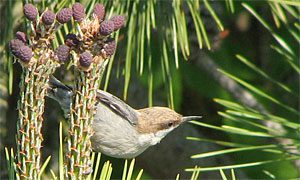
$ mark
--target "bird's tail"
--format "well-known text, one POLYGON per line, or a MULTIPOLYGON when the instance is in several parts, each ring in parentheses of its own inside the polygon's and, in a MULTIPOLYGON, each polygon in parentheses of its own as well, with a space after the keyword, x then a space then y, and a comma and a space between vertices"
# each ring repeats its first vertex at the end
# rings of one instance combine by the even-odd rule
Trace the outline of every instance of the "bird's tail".
POLYGON ((72 88, 64 84, 57 79, 53 76, 51 76, 49 80, 48 94, 47 96, 57 101, 61 106, 65 114, 69 114, 71 101, 71 96, 73 96, 73 92, 72 88))
POLYGON ((51 90, 52 89, 58 88, 63 89, 67 91, 72 91, 72 87, 68 86, 64 84, 53 76, 51 76, 49 80, 49 85, 51 90))

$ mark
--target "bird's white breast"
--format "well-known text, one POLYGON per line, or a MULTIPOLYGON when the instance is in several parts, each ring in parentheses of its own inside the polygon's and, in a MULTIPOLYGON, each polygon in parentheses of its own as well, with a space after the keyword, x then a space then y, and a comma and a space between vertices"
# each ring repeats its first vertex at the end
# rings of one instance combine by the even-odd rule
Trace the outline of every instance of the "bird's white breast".
POLYGON ((94 121, 93 126, 94 132, 95 132, 91 139, 93 149, 96 151, 101 152, 107 155, 118 158, 132 158, 137 156, 145 150, 155 142, 153 140, 157 141, 155 144, 160 141, 152 137, 156 136, 153 133, 140 135, 136 130, 128 121, 109 109, 106 105, 100 103, 97 105, 97 109, 95 117, 98 117, 94 121))

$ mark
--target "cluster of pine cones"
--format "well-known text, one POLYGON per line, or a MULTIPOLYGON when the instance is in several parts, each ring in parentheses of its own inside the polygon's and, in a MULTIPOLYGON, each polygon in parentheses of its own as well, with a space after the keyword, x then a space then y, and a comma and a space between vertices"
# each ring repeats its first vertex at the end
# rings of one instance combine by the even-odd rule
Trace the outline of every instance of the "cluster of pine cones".
POLYGON ((74 64, 82 68, 88 68, 93 62, 96 56, 101 56, 105 59, 109 58, 110 56, 114 54, 116 47, 116 43, 114 39, 109 36, 124 25, 125 17, 120 15, 114 16, 107 20, 105 20, 105 9, 103 4, 97 3, 95 4, 93 12, 90 18, 86 18, 85 8, 82 4, 76 3, 70 8, 63 8, 56 14, 50 10, 46 9, 43 13, 39 14, 38 10, 33 4, 25 4, 23 11, 25 16, 29 22, 31 29, 30 33, 28 36, 23 32, 18 31, 16 34, 14 39, 10 41, 10 49, 13 55, 21 61, 21 64, 27 64, 31 61, 37 61, 39 56, 45 52, 40 49, 50 49, 48 57, 62 63, 67 62, 72 56, 74 60, 74 64), (55 49, 53 47, 53 40, 55 36, 55 32, 64 24, 72 20, 72 16, 77 28, 77 34, 67 34, 65 37, 65 44, 61 45, 55 49))

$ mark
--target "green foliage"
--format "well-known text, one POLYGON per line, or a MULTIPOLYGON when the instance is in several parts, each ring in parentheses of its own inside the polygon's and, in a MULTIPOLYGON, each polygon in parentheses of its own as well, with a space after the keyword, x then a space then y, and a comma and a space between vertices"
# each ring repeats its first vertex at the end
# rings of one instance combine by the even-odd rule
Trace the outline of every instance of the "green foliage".
MULTIPOLYGON (((231 164, 220 164, 210 167, 202 167, 198 166, 186 169, 192 173, 192 179, 196 179, 207 171, 220 171, 221 179, 227 179, 225 170, 231 170, 231 178, 235 180, 234 169, 237 173, 242 168, 248 173, 250 178, 265 178, 278 179, 299 177, 299 171, 294 167, 294 163, 299 157, 299 112, 297 108, 299 96, 299 59, 300 25, 298 21, 300 2, 291 0, 271 0, 264 2, 237 1, 229 0, 222 2, 216 2, 225 6, 230 14, 223 12, 221 17, 211 1, 158 1, 154 0, 146 1, 116 1, 102 0, 109 10, 108 15, 117 14, 127 14, 127 28, 116 34, 114 38, 119 39, 117 55, 110 59, 105 77, 104 89, 108 89, 112 71, 117 70, 117 78, 124 78, 124 99, 126 99, 130 82, 133 76, 137 76, 139 81, 148 89, 148 105, 153 106, 153 94, 163 88, 168 99, 169 106, 179 110, 182 99, 182 93, 186 86, 205 98, 215 98, 214 100, 219 106, 219 116, 222 120, 221 125, 203 122, 192 122, 196 127, 200 126, 222 135, 220 139, 192 137, 186 138, 195 141, 213 143, 224 147, 224 149, 192 155, 192 158, 197 159, 210 160, 205 158, 230 155, 235 161, 231 164), (249 40, 229 38, 224 40, 222 49, 215 52, 208 53, 220 67, 219 72, 233 80, 254 98, 256 103, 262 105, 263 111, 256 107, 250 107, 235 99, 208 74, 189 62, 183 61, 191 57, 191 47, 196 46, 190 42, 195 33, 197 45, 201 49, 212 49, 214 41, 208 31, 205 18, 201 13, 203 9, 207 9, 210 18, 218 30, 227 29, 226 22, 228 18, 237 17, 241 12, 251 15, 250 19, 259 28, 264 28, 257 37, 267 36, 274 39, 267 41, 270 50, 261 53, 269 52, 268 59, 263 60, 266 65, 261 64, 261 60, 252 48, 262 48, 249 40), (279 139, 283 139, 290 143, 285 144, 279 139), (272 23, 269 17, 274 18, 272 23)), ((100 155, 93 154, 95 171, 90 177, 94 179, 100 177, 107 180, 110 176, 112 171, 111 162, 107 162, 100 168, 100 155)), ((6 78, 9 83, 1 83, 1 93, 3 87, 12 92, 13 82, 12 60, 3 55, 6 78)), ((37 5, 44 7, 49 6, 56 10, 71 5, 71 1, 43 1, 37 5)), ((66 24, 53 42, 57 45, 63 42, 63 35, 70 32, 66 24)), ((63 179, 62 140, 60 140, 59 179, 63 179)), ((85 0, 81 1, 88 7, 88 12, 91 13, 93 5, 99 0, 85 0)), ((12 21, 8 21, 5 37, 10 37, 12 30, 12 21)), ((127 173, 128 161, 124 165, 124 174, 122 179, 127 179, 132 173, 127 173)), ((14 176, 11 170, 15 167, 12 160, 8 164, 10 177, 14 176)), ((11 4, 7 10, 7 17, 12 17, 11 4)), ((1 46, 7 43, 6 38, 1 38, 1 46)), ((15 157, 6 150, 8 159, 15 157)), ((54 172, 50 170, 53 178, 57 177, 54 172)), ((45 172, 49 174, 46 167, 45 172)), ((234 31, 234 27, 229 30, 234 31)))
MULTIPOLYGON (((254 60, 250 60, 239 53, 234 56, 244 65, 244 68, 248 68, 255 78, 260 78, 261 82, 269 83, 272 88, 267 88, 258 84, 253 83, 254 81, 245 80, 241 78, 239 73, 235 72, 231 69, 220 69, 219 71, 243 87, 246 91, 251 93, 247 100, 254 102, 252 107, 246 104, 240 103, 234 100, 216 99, 214 101, 225 108, 224 112, 218 112, 224 121, 224 125, 217 126, 202 122, 191 122, 196 125, 224 132, 231 138, 230 142, 192 137, 187 138, 191 140, 209 142, 221 145, 226 149, 209 152, 196 154, 190 157, 196 159, 213 157, 230 153, 235 155, 237 164, 227 165, 220 165, 213 167, 200 167, 197 169, 203 172, 230 169, 247 168, 246 172, 252 172, 252 176, 256 178, 294 178, 299 177, 299 172, 293 164, 300 159, 299 146, 299 124, 297 120, 299 117, 299 112, 293 103, 288 103, 287 99, 293 101, 296 97, 299 101, 299 96, 296 87, 276 79, 277 76, 268 73, 268 69, 262 69, 256 65, 254 60), (268 144, 268 142, 278 142, 273 144, 268 144), (254 176, 253 172, 259 173, 254 176), (274 112, 272 107, 276 107, 274 112), (248 157, 252 157, 250 162, 248 157), (283 172, 290 172, 287 174, 283 172)), ((297 61, 299 54, 295 48, 295 41, 299 43, 298 39, 299 37, 292 26, 297 18, 295 11, 300 5, 297 3, 268 1, 275 24, 275 28, 260 15, 252 4, 240 3, 249 13, 253 15, 275 40, 274 45, 269 45, 277 54, 272 61, 282 61, 280 69, 288 68, 291 76, 299 76, 299 65, 297 61), (288 31, 283 35, 279 29, 280 25, 288 31), (289 18, 285 17, 289 12, 289 18)), ((192 168, 188 168, 187 171, 196 171, 192 168)), ((222 171, 222 179, 226 179, 222 171)), ((227 7, 230 7, 230 2, 227 2, 227 7)))
MULTIPOLYGON (((196 16, 193 20, 199 40, 199 46, 203 49, 204 43, 209 50, 211 47, 207 33, 199 12, 200 4, 196 1, 160 1, 152 0, 150 1, 128 1, 127 3, 122 1, 117 1, 112 4, 110 2, 106 3, 108 7, 114 11, 113 13, 127 13, 127 26, 130 27, 124 33, 125 37, 126 51, 124 70, 124 79, 125 83, 124 88, 124 99, 126 99, 133 67, 135 67, 137 74, 142 75, 145 73, 145 66, 148 66, 147 80, 149 89, 149 105, 151 105, 152 99, 152 94, 154 90, 153 82, 153 67, 157 64, 161 63, 161 72, 159 75, 163 77, 165 86, 166 93, 168 97, 169 106, 174 108, 174 95, 175 95, 173 86, 175 81, 173 78, 177 72, 171 70, 170 67, 174 67, 179 68, 179 59, 188 59, 190 55, 189 41, 187 29, 186 17, 188 13, 196 16), (185 12, 183 7, 187 4, 190 7, 188 12, 185 12), (157 44, 160 48, 157 52, 154 44, 157 44), (164 14, 171 14, 166 16, 161 16, 164 14), (120 7, 115 11, 116 7, 120 7)), ((204 6, 206 7, 218 26, 220 30, 224 29, 221 22, 208 1, 204 1, 204 6)), ((110 74, 108 71, 106 78, 105 89, 107 88, 110 74)), ((113 61, 112 60, 109 65, 110 68, 113 61)))

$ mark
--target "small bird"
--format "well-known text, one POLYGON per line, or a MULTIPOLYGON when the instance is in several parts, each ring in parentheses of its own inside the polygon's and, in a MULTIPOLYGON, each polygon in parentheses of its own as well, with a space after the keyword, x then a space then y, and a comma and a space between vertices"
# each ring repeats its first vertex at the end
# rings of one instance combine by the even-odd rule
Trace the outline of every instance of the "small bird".
MULTIPOLYGON (((91 138, 91 142, 93 150, 115 158, 133 158, 139 155, 149 147, 159 143, 166 135, 177 127, 185 122, 192 120, 200 119, 202 116, 183 116, 168 108, 164 107, 152 107, 136 110, 115 96, 107 92, 98 89, 97 95, 96 112, 94 116, 93 127, 94 133, 91 138)), ((49 90, 48 96, 59 102, 66 115, 70 110, 71 97, 73 96, 73 92, 72 88, 65 85, 53 77, 49 82, 49 90)))

